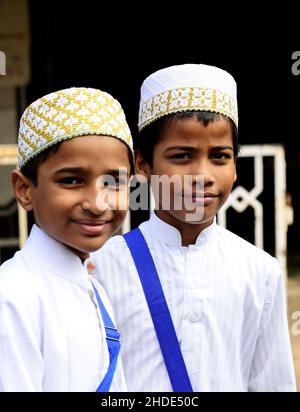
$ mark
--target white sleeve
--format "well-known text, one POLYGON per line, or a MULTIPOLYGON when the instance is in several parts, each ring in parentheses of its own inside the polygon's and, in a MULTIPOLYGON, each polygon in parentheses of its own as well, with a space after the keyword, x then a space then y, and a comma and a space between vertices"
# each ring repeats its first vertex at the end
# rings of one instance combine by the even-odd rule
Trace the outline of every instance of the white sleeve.
POLYGON ((248 390, 251 392, 292 392, 296 391, 295 377, 287 317, 286 298, 283 277, 279 270, 279 266, 276 261, 278 269, 269 276, 266 287, 266 296, 257 339, 255 350, 252 362, 248 384, 248 390))
POLYGON ((14 299, 14 301, 8 299, 0 294, 0 392, 13 392, 42 391, 43 371, 43 360, 39 342, 40 338, 38 315, 33 316, 34 310, 29 311, 26 302, 20 300, 14 299))

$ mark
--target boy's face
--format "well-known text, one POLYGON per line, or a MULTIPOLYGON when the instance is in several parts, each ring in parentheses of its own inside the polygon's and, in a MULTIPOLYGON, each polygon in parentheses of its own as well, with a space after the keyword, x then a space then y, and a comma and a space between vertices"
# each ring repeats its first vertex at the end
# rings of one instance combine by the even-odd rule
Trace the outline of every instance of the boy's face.
POLYGON ((153 175, 165 176, 173 181, 170 186, 170 207, 166 207, 164 196, 166 189, 162 184, 155 186, 160 189, 154 190, 156 202, 157 215, 169 224, 179 228, 191 228, 190 224, 198 225, 200 230, 212 223, 214 217, 226 200, 232 189, 233 184, 236 178, 236 171, 233 150, 232 131, 230 123, 227 119, 222 118, 206 125, 194 119, 183 120, 169 124, 163 132, 153 151, 153 168, 144 162, 138 152, 136 158, 136 171, 150 177, 153 189, 153 175))
POLYGON ((129 155, 126 145, 118 139, 106 136, 83 136, 63 142, 56 153, 51 153, 45 162, 41 163, 38 168, 38 183, 36 187, 29 181, 28 190, 26 195, 31 199, 26 206, 27 210, 33 210, 36 223, 49 235, 67 246, 83 259, 87 257, 89 252, 95 251, 103 245, 105 241, 115 233, 122 224, 125 218, 128 206, 128 182, 130 171, 129 155), (113 176, 104 183, 103 175, 113 176), (122 168, 122 174, 119 179, 119 168, 122 168))

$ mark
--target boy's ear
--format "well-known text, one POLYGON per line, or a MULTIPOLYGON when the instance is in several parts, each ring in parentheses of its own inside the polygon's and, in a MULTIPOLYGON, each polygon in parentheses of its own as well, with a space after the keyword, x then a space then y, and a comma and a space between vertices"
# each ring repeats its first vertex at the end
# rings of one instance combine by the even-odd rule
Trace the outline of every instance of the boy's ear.
POLYGON ((28 211, 32 210, 32 182, 22 174, 19 170, 16 169, 11 172, 12 183, 14 190, 16 199, 25 210, 28 211))
POLYGON ((139 150, 135 150, 135 171, 136 175, 140 175, 144 176, 147 180, 147 182, 150 178, 151 174, 151 170, 150 166, 145 160, 139 150))
POLYGON ((234 171, 235 175, 234 176, 234 181, 232 182, 236 182, 237 178, 237 171, 236 167, 237 165, 237 161, 238 157, 236 156, 234 160, 234 171))

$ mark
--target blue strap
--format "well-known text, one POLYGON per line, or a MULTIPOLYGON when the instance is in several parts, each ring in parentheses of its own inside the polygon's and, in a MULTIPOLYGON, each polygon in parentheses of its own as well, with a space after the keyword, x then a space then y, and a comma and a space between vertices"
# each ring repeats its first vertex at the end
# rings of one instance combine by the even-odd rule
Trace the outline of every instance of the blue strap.
POLYGON ((104 323, 106 334, 106 338, 109 352, 110 360, 110 364, 107 372, 97 389, 96 392, 108 392, 110 388, 114 375, 116 368, 121 345, 120 344, 120 335, 118 331, 112 321, 101 299, 97 290, 93 284, 94 290, 102 317, 104 323))
POLYGON ((169 376, 174 392, 193 392, 179 344, 173 324, 153 259, 150 252, 147 244, 140 230, 138 228, 124 235, 125 240, 129 248, 138 272, 151 315, 154 326, 169 376))

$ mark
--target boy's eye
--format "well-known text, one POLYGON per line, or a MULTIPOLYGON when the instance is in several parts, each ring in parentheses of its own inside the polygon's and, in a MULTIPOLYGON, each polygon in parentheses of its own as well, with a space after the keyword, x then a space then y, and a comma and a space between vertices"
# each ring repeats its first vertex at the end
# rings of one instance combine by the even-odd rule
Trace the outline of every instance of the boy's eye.
POLYGON ((68 185, 75 185, 80 183, 80 179, 76 177, 65 177, 60 179, 59 178, 59 183, 60 183, 68 185))
POLYGON ((218 153, 214 153, 210 156, 215 160, 222 160, 231 159, 231 154, 222 152, 216 152, 218 153))
POLYGON ((114 180, 110 181, 105 181, 103 184, 103 186, 108 188, 115 187, 118 185, 118 182, 114 180))
POLYGON ((192 155, 189 153, 178 153, 171 155, 171 158, 176 159, 181 159, 185 160, 187 159, 191 159, 192 155))
POLYGON ((112 179, 107 181, 106 181, 103 183, 104 187, 111 188, 117 188, 122 186, 126 186, 127 184, 127 180, 125 179, 112 179))

